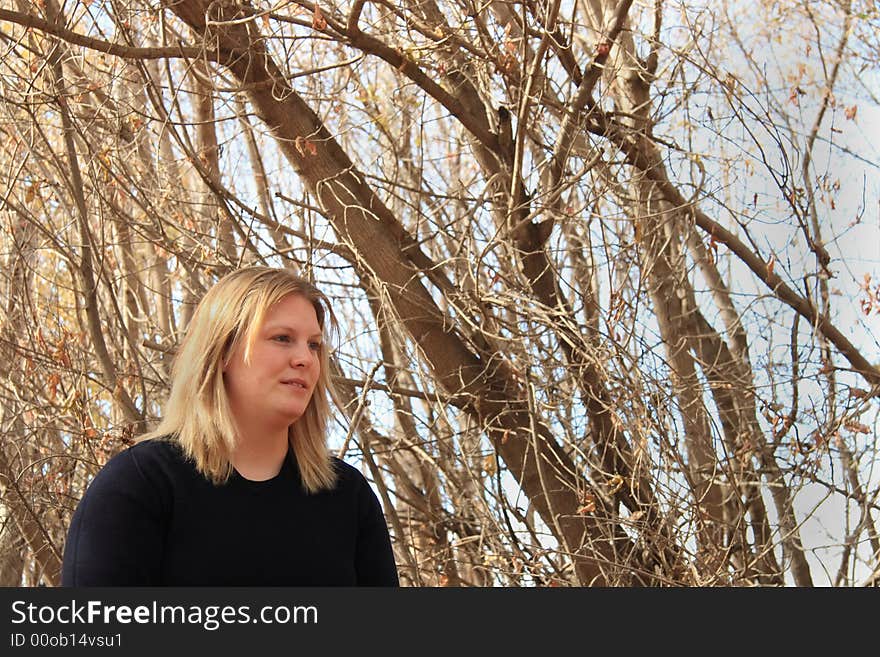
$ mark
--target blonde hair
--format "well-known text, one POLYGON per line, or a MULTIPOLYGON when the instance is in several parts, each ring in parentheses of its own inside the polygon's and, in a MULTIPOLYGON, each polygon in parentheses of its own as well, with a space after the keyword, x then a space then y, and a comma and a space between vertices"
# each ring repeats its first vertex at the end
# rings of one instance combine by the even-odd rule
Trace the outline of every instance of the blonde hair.
MULTIPOLYGON (((335 329, 337 324, 326 296, 310 283, 287 270, 260 266, 252 266, 233 271, 219 280, 199 302, 175 358, 172 370, 172 385, 162 420, 155 430, 139 437, 138 441, 161 437, 178 443, 200 472, 215 484, 226 482, 233 470, 230 458, 235 445, 235 427, 223 378, 223 367, 244 340, 244 362, 249 363, 251 349, 269 308, 291 294, 300 295, 312 304, 324 337, 328 337, 328 323, 335 329)), ((313 395, 303 414, 288 430, 288 439, 294 451, 304 489, 310 493, 332 489, 336 482, 336 475, 326 441, 331 399, 336 400, 330 377, 329 351, 326 338, 319 352, 320 371, 313 395)))

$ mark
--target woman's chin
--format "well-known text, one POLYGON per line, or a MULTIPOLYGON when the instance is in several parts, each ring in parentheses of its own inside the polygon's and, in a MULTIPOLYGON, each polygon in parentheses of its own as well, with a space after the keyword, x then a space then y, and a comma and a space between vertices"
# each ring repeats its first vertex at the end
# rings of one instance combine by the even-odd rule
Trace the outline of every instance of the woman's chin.
POLYGON ((295 424, 297 421, 301 419, 304 414, 304 409, 299 409, 288 412, 287 416, 287 420, 289 425, 295 424))

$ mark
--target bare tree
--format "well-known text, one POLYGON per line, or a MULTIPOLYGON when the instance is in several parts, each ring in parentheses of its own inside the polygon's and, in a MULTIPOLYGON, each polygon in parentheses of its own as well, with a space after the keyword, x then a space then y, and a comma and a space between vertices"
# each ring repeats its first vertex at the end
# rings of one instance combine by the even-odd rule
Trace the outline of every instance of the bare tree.
POLYGON ((866 210, 878 204, 876 149, 860 118, 876 112, 877 8, 867 0, 743 3, 521 0, 422 0, 328 3, 215 0, 67 2, 2 2, 0 97, 4 287, 0 469, 0 580, 56 584, 64 536, 74 506, 99 466, 161 416, 171 359, 199 296, 223 273, 249 262, 289 267, 316 281, 335 301, 344 326, 334 353, 335 378, 344 404, 332 440, 339 453, 363 466, 385 505, 403 582, 415 586, 644 585, 871 585, 880 571, 876 421, 880 383, 876 337, 880 312, 875 225, 866 210))

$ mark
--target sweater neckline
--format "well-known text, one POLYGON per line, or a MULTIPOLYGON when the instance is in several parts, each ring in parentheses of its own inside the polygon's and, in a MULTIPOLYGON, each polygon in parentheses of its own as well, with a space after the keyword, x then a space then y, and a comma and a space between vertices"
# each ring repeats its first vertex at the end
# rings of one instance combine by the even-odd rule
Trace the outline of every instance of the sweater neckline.
POLYGON ((245 477, 233 466, 232 471, 232 479, 240 485, 255 489, 270 487, 280 482, 291 480, 299 481, 299 474, 298 467, 294 451, 290 445, 288 445, 288 450, 279 472, 274 476, 265 480, 252 480, 245 477))

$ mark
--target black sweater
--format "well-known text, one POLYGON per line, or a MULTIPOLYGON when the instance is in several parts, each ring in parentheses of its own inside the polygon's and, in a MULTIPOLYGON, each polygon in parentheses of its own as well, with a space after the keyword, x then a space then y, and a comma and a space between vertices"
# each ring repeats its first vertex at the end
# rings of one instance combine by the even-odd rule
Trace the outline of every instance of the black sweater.
POLYGON ((176 443, 152 439, 138 444, 113 457, 95 477, 75 512, 64 549, 62 586, 236 586, 398 586, 398 579, 388 531, 378 499, 361 473, 341 460, 333 459, 339 480, 335 489, 310 496, 303 491, 293 450, 289 451, 280 473, 272 479, 261 482, 248 481, 235 471, 224 485, 215 486, 195 469, 176 443))

